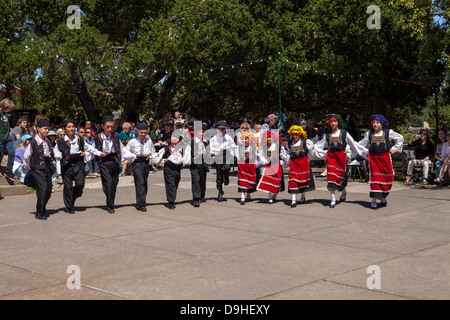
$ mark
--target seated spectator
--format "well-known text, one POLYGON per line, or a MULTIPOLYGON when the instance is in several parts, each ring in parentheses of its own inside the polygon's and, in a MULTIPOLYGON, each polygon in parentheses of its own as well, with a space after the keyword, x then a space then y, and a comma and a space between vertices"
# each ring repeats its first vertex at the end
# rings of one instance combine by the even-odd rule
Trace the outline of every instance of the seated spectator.
POLYGON ((157 120, 153 120, 150 124, 150 128, 149 135, 151 139, 154 144, 160 139, 160 135, 159 124, 157 120))
POLYGON ((119 134, 121 133, 123 128, 122 129, 121 122, 122 122, 120 118, 115 118, 114 121, 115 127, 115 131, 113 132, 119 134))
POLYGON ((448 178, 450 179, 450 130, 448 130, 446 135, 446 139, 447 141, 443 144, 442 149, 441 158, 443 162, 443 164, 440 168, 440 172, 439 176, 435 180, 435 182, 439 183, 443 180, 446 173, 448 174, 448 178))
POLYGON ((10 135, 12 139, 14 147, 16 148, 22 141, 21 137, 24 135, 28 126, 28 120, 25 118, 21 117, 17 122, 17 126, 12 130, 11 129, 10 135))
POLYGON ((438 138, 436 142, 435 155, 434 154, 435 164, 435 169, 438 173, 440 169, 440 168, 443 164, 442 151, 443 146, 446 141, 446 135, 444 130, 442 129, 438 131, 438 138))
POLYGON ((120 140, 123 144, 125 147, 131 139, 131 138, 129 135, 129 134, 131 130, 131 125, 129 122, 125 122, 122 127, 122 131, 120 133, 120 140))
POLYGON ((169 122, 167 122, 164 127, 164 129, 161 133, 160 143, 163 143, 170 144, 172 132, 173 130, 173 123, 169 122))
POLYGON ((131 125, 131 129, 129 133, 128 134, 131 139, 133 139, 137 137, 137 134, 135 130, 136 124, 133 122, 131 122, 130 125, 131 125))
POLYGON ((414 148, 414 153, 415 159, 410 159, 408 163, 407 172, 407 178, 406 183, 410 183, 412 179, 413 171, 414 166, 421 165, 423 169, 423 182, 427 184, 427 181, 429 170, 432 165, 432 161, 434 153, 434 145, 430 142, 430 138, 427 130, 422 129, 419 136, 413 135, 407 145, 414 148), (415 137, 420 137, 420 138, 413 142, 415 137))
POLYGON ((27 147, 30 141, 33 137, 29 135, 23 135, 20 139, 21 142, 18 144, 15 150, 15 155, 13 168, 13 172, 18 178, 23 184, 26 173, 29 171, 23 166, 24 158, 24 154, 27 147))
POLYGON ((317 138, 317 131, 314 127, 315 123, 313 122, 315 121, 311 119, 307 121, 307 126, 305 132, 306 130, 307 135, 307 139, 309 139, 313 141, 314 142, 318 141, 317 138))

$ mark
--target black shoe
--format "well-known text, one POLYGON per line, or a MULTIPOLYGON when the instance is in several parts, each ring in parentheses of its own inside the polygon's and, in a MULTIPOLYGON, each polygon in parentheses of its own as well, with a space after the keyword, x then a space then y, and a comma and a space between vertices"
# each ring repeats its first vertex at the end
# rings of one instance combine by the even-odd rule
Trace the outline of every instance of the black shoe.
POLYGON ((293 208, 294 208, 298 205, 297 204, 296 202, 292 202, 290 207, 293 208))
POLYGON ((385 203, 381 202, 379 205, 379 207, 387 207, 387 202, 383 202, 385 203))
POLYGON ((47 218, 45 215, 41 214, 35 214, 35 218, 39 220, 46 220, 47 218))
POLYGON ((108 212, 111 214, 115 213, 115 212, 114 208, 108 208, 108 212))
POLYGON ((245 200, 242 200, 241 198, 240 203, 241 205, 245 205, 245 200))
POLYGON ((194 207, 200 207, 200 202, 197 200, 195 200, 193 204, 194 207))
POLYGON ((170 203, 166 206, 170 209, 175 209, 175 205, 172 203, 170 203))
POLYGON ((376 203, 375 205, 371 204, 371 209, 376 210, 378 210, 378 206, 376 203))
POLYGON ((137 207, 137 210, 142 212, 146 212, 147 211, 146 207, 137 207))
POLYGON ((229 185, 229 174, 225 174, 227 175, 224 175, 224 184, 225 186, 229 185))
POLYGON ((67 208, 66 207, 65 212, 71 214, 75 214, 75 211, 73 209, 69 209, 67 208))
POLYGON ((206 201, 205 197, 204 199, 203 197, 201 200, 202 203, 205 203, 206 201))
POLYGON ((330 207, 331 208, 335 208, 335 204, 331 204, 330 207))
POLYGON ((14 182, 15 180, 16 182, 16 179, 13 173, 12 174, 12 170, 6 170, 4 176, 9 180, 14 182))
POLYGON ((217 201, 220 202, 223 200, 223 196, 224 192, 223 191, 219 191, 217 201))
POLYGON ((346 197, 344 196, 343 198, 341 195, 340 200, 340 202, 345 202, 346 201, 346 197))

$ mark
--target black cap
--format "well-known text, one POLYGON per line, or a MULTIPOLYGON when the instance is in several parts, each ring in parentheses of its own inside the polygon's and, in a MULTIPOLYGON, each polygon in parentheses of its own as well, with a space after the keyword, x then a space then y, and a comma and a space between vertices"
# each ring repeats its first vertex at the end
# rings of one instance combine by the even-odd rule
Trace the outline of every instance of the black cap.
POLYGON ((208 130, 208 125, 206 123, 202 123, 202 130, 208 130))
POLYGON ((227 127, 229 126, 227 122, 223 120, 221 120, 216 123, 216 127, 224 126, 227 127))
POLYGON ((64 128, 69 124, 71 123, 75 125, 75 121, 72 119, 67 119, 67 120, 63 122, 63 126, 64 128))
POLYGON ((136 127, 137 130, 148 130, 149 128, 149 126, 147 124, 143 123, 139 123, 136 127))
POLYGON ((102 119, 102 124, 105 124, 107 122, 114 122, 114 120, 112 116, 107 116, 102 119))
POLYGON ((38 121, 36 125, 36 127, 50 127, 50 122, 48 120, 44 119, 39 121, 38 121))

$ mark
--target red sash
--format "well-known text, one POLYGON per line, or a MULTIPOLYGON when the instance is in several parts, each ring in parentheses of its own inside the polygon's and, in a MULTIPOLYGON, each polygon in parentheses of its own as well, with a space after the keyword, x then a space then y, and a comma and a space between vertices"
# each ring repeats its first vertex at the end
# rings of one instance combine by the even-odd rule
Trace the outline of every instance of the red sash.
POLYGON ((289 190, 295 189, 296 190, 303 189, 309 187, 311 178, 310 171, 310 164, 308 159, 305 155, 305 157, 296 158, 296 159, 292 158, 290 159, 289 182, 288 184, 289 190))
POLYGON ((342 184, 346 170, 347 159, 345 151, 327 151, 327 179, 328 185, 336 185, 338 188, 342 184))
POLYGON ((250 189, 254 188, 257 182, 257 176, 256 167, 254 163, 239 163, 238 166, 238 187, 245 189, 250 189))
POLYGON ((391 190, 394 179, 394 172, 389 151, 385 153, 378 154, 372 153, 369 154, 370 166, 370 189, 371 193, 385 193, 391 190))
POLYGON ((283 170, 279 162, 275 163, 266 165, 264 168, 262 177, 258 185, 257 190, 259 191, 275 193, 276 194, 280 192, 281 181, 283 174, 283 170))

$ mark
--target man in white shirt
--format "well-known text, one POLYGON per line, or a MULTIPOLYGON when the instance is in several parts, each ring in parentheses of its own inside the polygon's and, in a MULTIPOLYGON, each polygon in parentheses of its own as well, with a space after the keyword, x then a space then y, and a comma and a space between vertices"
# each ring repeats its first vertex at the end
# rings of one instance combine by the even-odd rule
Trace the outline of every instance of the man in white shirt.
POLYGON ((229 183, 229 176, 232 164, 234 160, 236 145, 234 141, 230 136, 226 134, 226 129, 228 125, 225 121, 218 121, 216 125, 217 134, 212 137, 210 141, 210 152, 212 157, 215 157, 216 171, 217 172, 216 179, 216 184, 218 191, 218 196, 217 201, 221 202, 223 199, 223 185, 227 186, 229 183))

